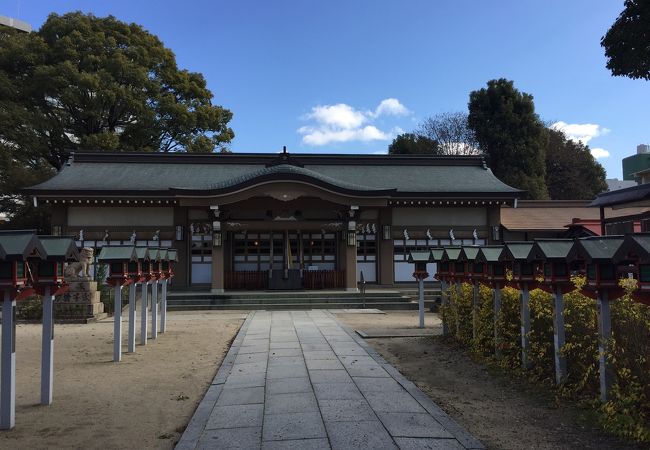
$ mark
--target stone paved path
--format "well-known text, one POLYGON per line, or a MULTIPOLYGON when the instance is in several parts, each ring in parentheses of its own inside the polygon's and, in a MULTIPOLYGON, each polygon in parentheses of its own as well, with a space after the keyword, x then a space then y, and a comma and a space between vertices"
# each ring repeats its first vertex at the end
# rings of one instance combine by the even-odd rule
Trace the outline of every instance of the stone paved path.
POLYGON ((483 448, 481 444, 451 419, 424 394, 350 330, 344 327, 327 310, 307 311, 255 311, 247 318, 214 380, 178 444, 176 449, 232 449, 448 449, 483 448))

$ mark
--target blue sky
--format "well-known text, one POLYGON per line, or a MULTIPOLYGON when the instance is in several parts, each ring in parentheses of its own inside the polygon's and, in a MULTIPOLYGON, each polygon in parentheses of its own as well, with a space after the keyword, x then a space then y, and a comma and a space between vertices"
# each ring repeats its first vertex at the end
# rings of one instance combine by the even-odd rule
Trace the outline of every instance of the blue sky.
POLYGON ((483 87, 489 79, 503 77, 514 80, 516 87, 534 96, 537 112, 545 120, 565 126, 568 133, 587 142, 598 154, 610 177, 621 177, 621 159, 635 152, 637 144, 650 142, 650 82, 610 76, 599 40, 623 8, 623 0, 448 1, 375 0, 179 1, 0 0, 0 14, 25 20, 38 29, 49 13, 79 10, 102 16, 112 14, 124 21, 140 23, 174 51, 180 67, 204 73, 217 102, 233 111, 235 117, 231 123, 236 135, 231 147, 234 152, 274 152, 286 145, 292 152, 376 153, 385 151, 395 133, 412 130, 422 119, 440 112, 466 110, 469 92, 483 87))

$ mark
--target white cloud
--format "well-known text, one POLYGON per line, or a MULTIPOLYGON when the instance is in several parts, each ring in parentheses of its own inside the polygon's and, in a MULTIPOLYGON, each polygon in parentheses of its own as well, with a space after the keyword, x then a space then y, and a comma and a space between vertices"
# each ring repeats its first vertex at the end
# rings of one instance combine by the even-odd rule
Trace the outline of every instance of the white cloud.
POLYGON ((339 143, 357 141, 365 142, 390 140, 400 128, 395 126, 390 132, 382 131, 372 123, 380 116, 402 116, 410 114, 409 110, 395 98, 389 98, 381 101, 374 111, 364 111, 356 109, 348 104, 342 103, 331 105, 319 105, 312 108, 311 112, 301 117, 315 123, 301 127, 296 131, 302 135, 302 142, 307 145, 320 146, 332 143, 339 143))
POLYGON ((591 153, 593 157, 597 159, 609 157, 610 155, 609 151, 606 150, 602 148, 591 148, 591 153))
POLYGON ((366 116, 361 112, 344 103, 338 103, 340 104, 331 105, 317 106, 312 108, 312 112, 306 115, 306 119, 313 119, 318 123, 323 125, 345 129, 350 129, 357 128, 367 121, 366 116))
POLYGON ((410 114, 409 110, 395 98, 389 98, 381 101, 380 103, 372 114, 373 117, 377 117, 381 115, 385 115, 404 116, 410 114))
POLYGON ((391 135, 383 132, 374 126, 368 125, 364 127, 356 129, 338 129, 307 127, 302 127, 297 131, 303 135, 303 143, 310 145, 319 146, 331 143, 338 143, 354 141, 360 141, 365 142, 377 140, 389 140, 391 135))
POLYGON ((568 138, 586 144, 593 138, 606 135, 611 131, 597 124, 585 123, 587 124, 571 124, 561 121, 559 121, 551 125, 551 128, 564 132, 568 138))

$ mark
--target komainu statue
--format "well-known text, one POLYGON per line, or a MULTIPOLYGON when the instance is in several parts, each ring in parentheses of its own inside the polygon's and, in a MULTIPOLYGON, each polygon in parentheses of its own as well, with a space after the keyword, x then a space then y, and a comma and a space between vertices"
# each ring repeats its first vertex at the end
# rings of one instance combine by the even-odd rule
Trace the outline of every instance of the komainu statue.
POLYGON ((80 260, 77 262, 73 262, 68 264, 65 269, 64 274, 65 279, 69 281, 82 280, 92 280, 92 277, 90 273, 90 266, 94 261, 94 249, 89 247, 84 247, 80 252, 80 260))

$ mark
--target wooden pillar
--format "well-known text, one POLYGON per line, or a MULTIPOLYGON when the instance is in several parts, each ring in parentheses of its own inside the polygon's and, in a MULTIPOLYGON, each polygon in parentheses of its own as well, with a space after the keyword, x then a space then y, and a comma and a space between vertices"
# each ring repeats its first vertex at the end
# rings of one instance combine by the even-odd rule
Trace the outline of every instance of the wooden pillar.
POLYGON ((567 370, 566 357, 561 353, 565 343, 565 334, 563 308, 563 295, 560 287, 556 287, 554 295, 554 309, 553 313, 554 321, 554 355, 556 379, 556 384, 561 384, 566 380, 567 370))
POLYGON ((52 404, 53 384, 53 367, 54 345, 53 303, 55 298, 51 293, 51 287, 46 285, 44 289, 43 302, 42 325, 42 342, 41 375, 41 405, 47 406, 52 404))
MULTIPOLYGON (((442 282, 441 280, 441 304, 443 308, 447 305, 448 301, 448 291, 447 282, 443 280, 442 282)), ((444 319, 442 322, 442 336, 447 335, 449 334, 449 330, 447 322, 444 319)))
POLYGON ((475 342, 477 338, 478 311, 479 283, 475 281, 472 284, 472 337, 475 342))
POLYGON ((122 346, 121 337, 122 333, 121 296, 121 290, 122 286, 116 284, 114 288, 114 347, 113 362, 120 362, 122 358, 122 346))
POLYGON ((140 338, 140 345, 147 345, 148 332, 147 328, 148 322, 147 323, 148 299, 148 281, 144 281, 140 284, 142 285, 141 308, 141 315, 140 338))
POLYGON ((424 328, 425 324, 424 313, 424 278, 419 276, 418 281, 418 286, 419 294, 418 298, 419 320, 419 328, 424 328))
POLYGON ((227 232, 223 231, 222 234, 222 245, 212 247, 212 258, 211 267, 212 271, 211 292, 216 293, 220 293, 224 292, 225 283, 224 258, 224 245, 225 243, 224 238, 227 232))
MULTIPOLYGON (((346 235, 345 250, 345 287, 346 291, 358 291, 357 278, 357 250, 356 245, 348 245, 346 235)), ((354 233, 354 231, 350 231, 347 233, 354 233)))
POLYGON ((462 293, 462 285, 460 281, 455 282, 456 297, 457 295, 457 301, 454 302, 454 308, 456 316, 456 336, 459 337, 460 335, 460 313, 459 309, 458 300, 460 297, 462 293))
POLYGON ((604 207, 602 206, 601 205, 599 209, 600 217, 600 224, 601 236, 605 236, 606 235, 605 216, 604 211, 604 207))
POLYGON ((11 298, 9 289, 5 289, 2 312, 0 380, 0 429, 7 430, 14 428, 15 424, 15 402, 16 392, 15 388, 16 358, 15 352, 16 300, 11 298))
POLYGON ((530 340, 529 336, 530 330, 530 295, 529 288, 527 283, 523 283, 520 296, 521 304, 521 335, 522 357, 522 367, 525 369, 529 369, 531 365, 530 360, 530 340))
POLYGON ((493 289, 494 311, 494 335, 495 351, 495 355, 497 358, 501 358, 501 353, 500 338, 498 330, 498 320, 500 316, 501 312, 501 289, 499 284, 497 283, 493 289))
POLYGON ((151 284, 151 294, 152 292, 151 301, 151 339, 157 339, 158 329, 158 290, 159 284, 158 280, 153 280, 151 284))
POLYGON ((602 403, 608 401, 613 379, 613 370, 611 362, 608 358, 607 353, 609 349, 609 343, 612 334, 611 327, 611 310, 607 290, 599 290, 597 299, 599 328, 599 360, 600 382, 600 395, 602 403))
POLYGON ((389 236, 389 239, 384 239, 383 231, 384 232, 383 226, 392 226, 392 210, 389 208, 381 208, 379 215, 379 228, 377 231, 376 237, 378 246, 378 254, 377 258, 379 278, 379 284, 386 285, 390 285, 394 284, 394 246, 392 236, 389 236))
POLYGON ((137 285, 135 282, 130 285, 129 296, 129 308, 128 310, 129 314, 128 329, 127 352, 131 353, 135 352, 136 330, 135 332, 136 314, 136 297, 137 285))

